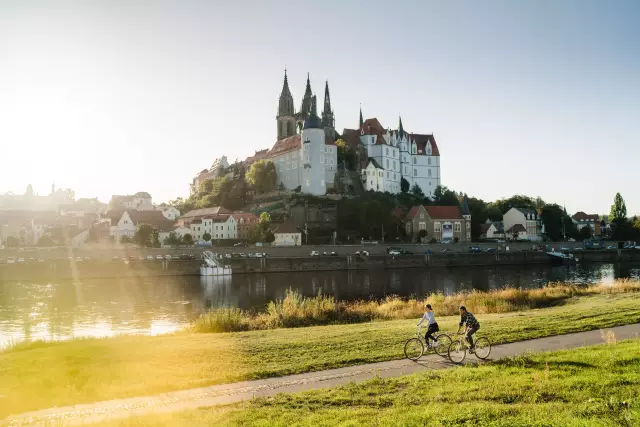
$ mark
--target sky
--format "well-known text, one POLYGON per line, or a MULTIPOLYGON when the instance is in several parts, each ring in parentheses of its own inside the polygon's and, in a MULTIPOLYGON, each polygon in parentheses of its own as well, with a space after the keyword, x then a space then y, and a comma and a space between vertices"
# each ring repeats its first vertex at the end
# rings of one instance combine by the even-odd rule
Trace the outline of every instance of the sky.
POLYGON ((48 193, 53 183, 58 187, 75 189, 77 197, 97 197, 106 202, 113 195, 148 191, 157 203, 187 195, 191 178, 221 155, 240 160, 275 143, 277 106, 286 67, 296 108, 300 105, 308 72, 313 90, 322 100, 325 80, 329 83, 337 130, 357 127, 360 104, 365 118, 377 117, 385 127, 396 128, 401 114, 405 131, 434 134, 440 150, 442 185, 488 201, 521 193, 566 205, 569 212, 607 213, 617 191, 625 198, 629 214, 640 213, 640 171, 640 24, 640 1, 425 1, 293 0, 176 1, 114 0, 40 1, 0 0, 0 192, 23 193, 29 183, 41 194, 48 193))

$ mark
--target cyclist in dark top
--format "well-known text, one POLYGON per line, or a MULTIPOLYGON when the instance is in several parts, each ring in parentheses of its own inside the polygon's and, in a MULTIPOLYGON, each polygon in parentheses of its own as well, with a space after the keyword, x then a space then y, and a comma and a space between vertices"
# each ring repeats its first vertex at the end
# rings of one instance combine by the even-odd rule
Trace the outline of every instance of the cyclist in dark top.
POLYGON ((459 324, 458 333, 460 333, 460 330, 463 325, 466 325, 465 334, 465 339, 469 342, 470 346, 470 352, 474 352, 474 345, 472 335, 480 329, 480 325, 474 315, 467 311, 466 306, 461 306, 460 309, 461 319, 459 324))

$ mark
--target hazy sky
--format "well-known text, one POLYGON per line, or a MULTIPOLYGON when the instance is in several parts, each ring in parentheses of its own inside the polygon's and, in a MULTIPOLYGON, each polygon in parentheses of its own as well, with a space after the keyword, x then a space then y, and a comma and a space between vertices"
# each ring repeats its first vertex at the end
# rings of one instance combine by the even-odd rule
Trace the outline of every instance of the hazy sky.
POLYGON ((276 111, 285 65, 297 109, 301 102, 307 71, 311 74, 312 89, 322 98, 325 78, 329 81, 338 130, 356 127, 360 102, 366 117, 377 117, 385 127, 396 127, 400 112, 406 131, 434 134, 441 152, 442 184, 488 201, 520 192, 566 205, 569 211, 607 212, 617 190, 626 198, 629 213, 640 213, 640 137, 640 1, 437 1, 214 1, 89 1, 0 1, 0 192, 23 192, 29 182, 42 195, 52 186, 75 188, 77 195, 108 200, 111 195, 149 191, 157 202, 187 195, 191 177, 225 153, 231 162, 272 146, 276 138, 276 111))

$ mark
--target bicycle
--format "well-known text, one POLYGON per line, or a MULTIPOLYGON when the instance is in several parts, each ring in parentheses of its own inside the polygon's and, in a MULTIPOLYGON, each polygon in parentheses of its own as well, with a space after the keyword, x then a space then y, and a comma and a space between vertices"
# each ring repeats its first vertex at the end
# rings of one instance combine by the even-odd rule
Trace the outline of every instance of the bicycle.
MULTIPOLYGON (((459 337, 450 343, 447 354, 450 360, 454 363, 461 363, 465 360, 467 352, 470 349, 464 333, 457 333, 459 337)), ((480 337, 475 339, 474 340, 474 349, 473 353, 481 360, 486 360, 489 356, 491 352, 491 344, 488 338, 484 337, 480 337)))
POLYGON ((404 351, 406 358, 415 361, 421 358, 425 353, 425 347, 428 353, 432 351, 441 356, 442 357, 447 357, 449 348, 452 341, 449 335, 437 332, 433 334, 437 341, 434 346, 430 346, 426 345, 425 339, 422 333, 422 328, 416 328, 416 337, 409 338, 405 343, 404 347, 404 351))

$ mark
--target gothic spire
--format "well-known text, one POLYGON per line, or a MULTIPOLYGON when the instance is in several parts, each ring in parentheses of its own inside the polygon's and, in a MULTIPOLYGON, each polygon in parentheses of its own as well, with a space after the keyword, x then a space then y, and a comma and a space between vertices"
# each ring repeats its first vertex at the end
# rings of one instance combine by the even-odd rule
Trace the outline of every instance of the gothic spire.
POLYGON ((288 81, 287 72, 285 68, 284 82, 279 100, 278 116, 293 116, 295 113, 293 103, 293 98, 290 91, 288 81))
POLYGON ((322 123, 325 128, 334 128, 334 116, 333 112, 331 108, 330 96, 328 84, 328 80, 327 79, 325 87, 324 104, 324 108, 322 114, 322 123))
POLYGON ((300 116, 305 117, 310 113, 311 109, 312 93, 310 83, 310 77, 308 73, 305 91, 300 111, 300 116))
POLYGON ((362 128, 364 122, 363 120, 363 116, 361 106, 360 107, 359 124, 359 128, 362 128))
POLYGON ((399 118, 399 123, 398 132, 400 137, 402 137, 405 133, 403 127, 401 116, 399 118))

